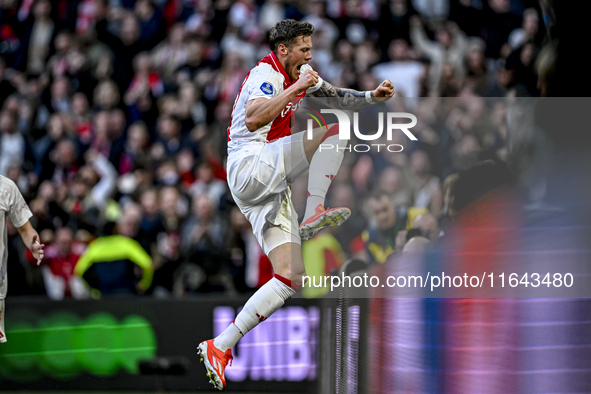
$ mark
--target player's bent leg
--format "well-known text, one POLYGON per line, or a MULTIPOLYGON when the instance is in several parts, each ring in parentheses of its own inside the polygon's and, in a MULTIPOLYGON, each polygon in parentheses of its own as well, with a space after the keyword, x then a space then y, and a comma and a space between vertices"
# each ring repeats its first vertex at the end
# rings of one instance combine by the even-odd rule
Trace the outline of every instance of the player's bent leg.
POLYGON ((350 217, 351 211, 345 207, 326 209, 324 205, 327 191, 340 168, 348 141, 339 139, 339 124, 331 124, 325 131, 316 133, 313 139, 305 141, 308 145, 306 152, 316 147, 311 158, 308 183, 308 196, 306 204, 306 211, 300 229, 300 238, 305 241, 310 239, 323 229, 331 226, 340 225, 350 217))
POLYGON ((312 137, 310 139, 307 131, 301 132, 305 135, 303 137, 304 150, 309 163, 311 163, 313 157, 318 150, 322 142, 327 138, 325 134, 332 134, 336 131, 338 136, 338 124, 331 124, 326 125, 329 127, 320 127, 312 129, 312 137))
POLYGON ((307 157, 304 146, 304 142, 306 137, 306 132, 300 132, 287 137, 283 138, 283 156, 285 172, 285 177, 284 181, 286 186, 293 184, 295 180, 309 169, 310 161, 307 157))
POLYGON ((226 387, 225 368, 232 359, 232 349, 244 335, 265 320, 284 304, 286 300, 292 296, 301 284, 302 278, 305 273, 304 266, 301 255, 301 246, 297 243, 288 242, 280 245, 268 252, 269 258, 274 268, 275 276, 252 295, 236 318, 234 322, 229 325, 227 329, 214 339, 202 342, 198 347, 198 351, 207 370, 207 375, 210 379, 210 383, 218 390, 222 390, 226 387))
POLYGON ((292 289, 297 290, 302 286, 302 279, 305 274, 305 268, 302 256, 301 245, 296 243, 286 243, 273 249, 268 255, 269 259, 271 262, 276 278, 280 279, 283 283, 291 287, 292 289))

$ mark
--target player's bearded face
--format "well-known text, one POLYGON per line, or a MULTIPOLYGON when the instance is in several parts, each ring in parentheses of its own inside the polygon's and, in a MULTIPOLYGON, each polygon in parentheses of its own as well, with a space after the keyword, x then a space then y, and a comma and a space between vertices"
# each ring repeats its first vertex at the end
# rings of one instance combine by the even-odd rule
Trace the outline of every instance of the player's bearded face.
POLYGON ((299 78, 300 67, 304 64, 307 64, 312 58, 311 52, 312 46, 311 36, 305 37, 301 36, 295 44, 289 49, 285 58, 285 70, 293 81, 299 78))

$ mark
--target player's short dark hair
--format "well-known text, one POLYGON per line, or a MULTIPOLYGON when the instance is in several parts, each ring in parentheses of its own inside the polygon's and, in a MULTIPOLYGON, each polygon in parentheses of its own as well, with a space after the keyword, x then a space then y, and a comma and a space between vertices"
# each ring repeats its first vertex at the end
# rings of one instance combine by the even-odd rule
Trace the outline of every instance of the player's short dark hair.
POLYGON ((284 44, 286 47, 291 48, 300 36, 307 37, 312 35, 314 31, 314 26, 307 22, 301 22, 291 19, 285 19, 275 24, 272 28, 269 34, 269 43, 271 51, 276 52, 280 44, 284 44))

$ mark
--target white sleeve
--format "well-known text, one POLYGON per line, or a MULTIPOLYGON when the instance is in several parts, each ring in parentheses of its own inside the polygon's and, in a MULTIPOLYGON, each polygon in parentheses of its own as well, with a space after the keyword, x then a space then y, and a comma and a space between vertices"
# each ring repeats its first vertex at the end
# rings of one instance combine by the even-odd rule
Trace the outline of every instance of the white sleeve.
POLYGON ((21 227, 26 224, 29 218, 33 216, 22 195, 16 185, 13 181, 9 179, 5 179, 8 193, 8 208, 7 215, 12 222, 15 227, 21 227))
POLYGON ((245 88, 247 89, 248 95, 248 100, 251 100, 261 98, 271 99, 278 96, 282 92, 283 82, 278 73, 272 71, 268 71, 264 68, 259 66, 253 70, 248 78, 245 88))

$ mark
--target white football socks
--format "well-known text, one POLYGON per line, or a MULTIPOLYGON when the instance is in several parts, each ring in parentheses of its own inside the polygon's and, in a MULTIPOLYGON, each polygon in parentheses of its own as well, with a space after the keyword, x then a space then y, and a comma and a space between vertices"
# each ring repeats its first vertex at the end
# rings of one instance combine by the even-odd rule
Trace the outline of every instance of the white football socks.
POLYGON ((310 163, 308 182, 308 195, 306 205, 306 209, 303 222, 315 214, 316 207, 320 204, 324 207, 325 199, 328 190, 332 181, 336 177, 344 157, 344 150, 347 145, 348 141, 339 139, 338 126, 333 126, 327 133, 327 137, 321 142, 321 146, 314 155, 310 163), (336 128, 336 134, 328 135, 335 132, 336 128))
POLYGON ((223 352, 228 349, 233 348, 236 344, 244 335, 270 316, 283 305, 286 300, 296 293, 287 283, 291 283, 290 281, 277 275, 274 277, 253 294, 251 298, 246 303, 232 324, 218 336, 214 340, 214 346, 223 352))
POLYGON ((225 353, 227 349, 232 348, 244 335, 235 324, 236 323, 231 323, 223 332, 214 339, 214 346, 220 350, 225 353))

